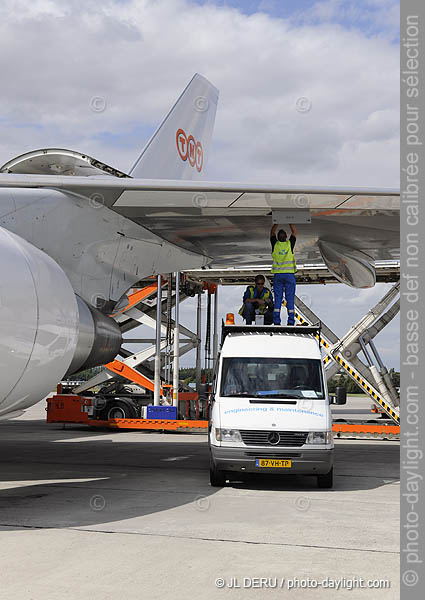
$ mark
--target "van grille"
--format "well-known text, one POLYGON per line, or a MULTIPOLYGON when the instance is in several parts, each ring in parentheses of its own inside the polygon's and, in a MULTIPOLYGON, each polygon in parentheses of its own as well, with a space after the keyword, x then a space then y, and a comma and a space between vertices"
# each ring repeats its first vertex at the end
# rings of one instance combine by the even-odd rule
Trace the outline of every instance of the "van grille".
POLYGON ((267 450, 258 450, 254 451, 250 451, 244 452, 244 455, 250 457, 261 458, 284 459, 300 458, 304 455, 300 452, 290 452, 286 451, 274 452, 267 450))
POLYGON ((251 446, 268 446, 273 447, 286 446, 299 447, 305 444, 308 433, 307 432, 287 431, 272 431, 250 430, 239 430, 244 444, 251 446), (280 435, 277 442, 273 439, 273 437, 277 438, 276 434, 280 435))

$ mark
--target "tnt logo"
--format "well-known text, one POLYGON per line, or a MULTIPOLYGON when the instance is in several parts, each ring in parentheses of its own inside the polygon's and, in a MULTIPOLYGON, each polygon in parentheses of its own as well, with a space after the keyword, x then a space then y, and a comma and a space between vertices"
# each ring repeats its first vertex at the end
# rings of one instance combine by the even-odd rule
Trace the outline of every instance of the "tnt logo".
POLYGON ((202 170, 203 162, 203 151, 201 142, 196 142, 192 135, 187 136, 184 130, 180 128, 176 133, 176 142, 178 153, 183 161, 189 160, 189 164, 193 167, 195 166, 199 173, 202 170))

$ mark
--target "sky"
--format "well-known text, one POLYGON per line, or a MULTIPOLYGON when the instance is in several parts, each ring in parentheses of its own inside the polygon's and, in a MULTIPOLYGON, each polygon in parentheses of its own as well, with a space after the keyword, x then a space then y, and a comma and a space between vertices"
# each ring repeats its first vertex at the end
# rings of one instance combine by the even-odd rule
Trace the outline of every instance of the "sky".
MULTIPOLYGON (((3 83, 0 95, 0 164, 33 148, 60 147, 81 151, 124 171, 129 169, 167 111, 196 71, 204 75, 221 90, 207 175, 209 180, 286 184, 398 187, 399 183, 399 3, 392 0, 307 0, 289 1, 267 0, 162 0, 3 0, 0 6, 0 65, 3 83), (299 99, 307 99, 308 110, 298 111, 299 99)), ((339 285, 299 287, 298 294, 311 296, 315 311, 340 336, 385 293, 385 285, 361 291, 339 285)), ((399 322, 396 318, 376 340, 388 367, 399 367, 399 322)), ((243 289, 220 289, 220 311, 238 311, 243 289)), ((182 317, 194 329, 192 300, 182 303, 182 317)), ((193 364, 195 355, 191 352, 181 363, 193 364)))

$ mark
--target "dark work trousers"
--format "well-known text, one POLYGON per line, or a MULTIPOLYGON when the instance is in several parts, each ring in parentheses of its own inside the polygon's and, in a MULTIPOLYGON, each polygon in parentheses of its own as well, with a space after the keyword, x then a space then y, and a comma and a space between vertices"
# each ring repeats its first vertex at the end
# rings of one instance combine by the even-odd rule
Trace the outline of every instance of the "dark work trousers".
MULTIPOLYGON (((245 320, 247 325, 251 325, 254 320, 255 322, 255 309, 259 308, 259 304, 255 302, 249 302, 244 305, 242 316, 245 320)), ((271 325, 273 322, 273 309, 271 305, 264 314, 264 325, 271 325)))

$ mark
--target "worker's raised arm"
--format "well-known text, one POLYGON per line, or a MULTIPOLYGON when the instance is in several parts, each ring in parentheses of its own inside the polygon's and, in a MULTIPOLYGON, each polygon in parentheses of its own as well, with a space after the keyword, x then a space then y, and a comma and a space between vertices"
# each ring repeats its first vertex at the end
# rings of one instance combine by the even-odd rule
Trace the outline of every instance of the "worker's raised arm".
POLYGON ((294 237, 296 237, 296 229, 294 225, 292 224, 288 225, 290 226, 291 232, 294 237))
POLYGON ((274 224, 271 229, 270 236, 271 237, 276 236, 276 233, 278 229, 278 224, 274 224))

